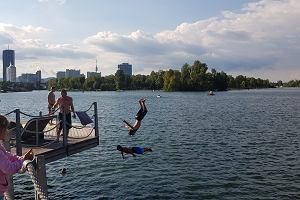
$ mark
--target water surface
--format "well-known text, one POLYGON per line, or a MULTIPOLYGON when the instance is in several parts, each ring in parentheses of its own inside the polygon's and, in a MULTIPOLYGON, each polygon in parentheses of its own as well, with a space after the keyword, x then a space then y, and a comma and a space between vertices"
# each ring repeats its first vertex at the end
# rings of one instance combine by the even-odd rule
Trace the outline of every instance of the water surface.
MULTIPOLYGON (((55 162, 47 164, 47 171, 50 199, 231 199, 300 199, 300 138, 299 134, 300 126, 299 122, 300 112, 300 90, 294 89, 269 89, 267 90, 246 90, 223 92, 218 92, 214 97, 202 92, 174 92, 170 93, 146 91, 110 92, 68 92, 74 98, 75 110, 85 110, 95 100, 98 104, 100 139, 100 146, 55 162), (145 97, 148 113, 144 119, 141 127, 135 136, 129 136, 126 130, 122 125, 122 118, 132 122, 139 108, 137 100, 141 97, 145 97), (152 147, 153 152, 135 157, 127 156, 124 160, 116 149, 117 144, 124 146, 139 146, 152 147), (69 170, 67 176, 61 177, 58 172, 63 166, 69 170), (161 94, 162 98, 156 98, 157 94, 161 94)), ((47 91, 36 91, 28 93, 12 93, 0 94, 0 110, 2 114, 19 107, 22 111, 35 114, 40 111, 47 112, 47 91)), ((33 199, 33 187, 27 174, 15 177, 15 191, 18 199, 33 199)))

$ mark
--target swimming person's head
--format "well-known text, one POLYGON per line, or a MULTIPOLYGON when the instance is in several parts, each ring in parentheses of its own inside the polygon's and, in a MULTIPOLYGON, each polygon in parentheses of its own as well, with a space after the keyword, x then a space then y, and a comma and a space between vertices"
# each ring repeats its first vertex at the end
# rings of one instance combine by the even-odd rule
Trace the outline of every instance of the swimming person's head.
POLYGON ((121 151, 122 150, 122 146, 120 145, 118 145, 117 148, 117 150, 121 151))
POLYGON ((0 140, 3 140, 5 137, 7 132, 7 128, 9 123, 6 117, 2 115, 0 115, 0 140))
POLYGON ((62 168, 60 171, 60 173, 63 177, 67 172, 66 168, 62 168))

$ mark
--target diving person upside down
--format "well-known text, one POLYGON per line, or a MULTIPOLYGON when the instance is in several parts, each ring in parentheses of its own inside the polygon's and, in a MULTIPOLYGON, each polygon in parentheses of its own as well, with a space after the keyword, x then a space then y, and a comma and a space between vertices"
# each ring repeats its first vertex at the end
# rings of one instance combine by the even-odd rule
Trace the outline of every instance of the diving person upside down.
POLYGON ((128 134, 130 135, 134 135, 136 132, 140 127, 141 126, 141 122, 146 115, 147 113, 147 109, 145 105, 145 98, 144 100, 143 98, 139 100, 140 108, 140 109, 137 113, 135 118, 136 120, 134 124, 135 125, 132 125, 125 120, 122 121, 125 123, 125 127, 128 128, 128 134))

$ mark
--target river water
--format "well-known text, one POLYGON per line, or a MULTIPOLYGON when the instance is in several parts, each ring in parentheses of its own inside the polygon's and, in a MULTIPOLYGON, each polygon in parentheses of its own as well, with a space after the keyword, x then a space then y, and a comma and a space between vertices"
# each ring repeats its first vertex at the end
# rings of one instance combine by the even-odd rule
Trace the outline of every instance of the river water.
MULTIPOLYGON (((294 89, 266 89, 262 90, 247 90, 219 92, 214 96, 209 96, 203 92, 171 92, 173 93, 145 91, 105 92, 68 92, 73 97, 76 110, 85 110, 95 100, 98 104, 100 139, 100 145, 94 148, 47 165, 48 187, 50 199, 208 199, 300 199, 300 90, 294 89), (122 118, 133 123, 135 115, 139 108, 138 101, 139 97, 145 97, 148 113, 142 122, 142 126, 135 136, 129 136, 122 124, 122 118), (121 154, 115 149, 118 144, 129 147, 134 146, 152 147, 153 152, 135 157, 126 154, 126 159, 122 159, 121 154), (60 176, 58 172, 64 166, 68 171, 67 176, 60 176), (156 98, 159 93, 162 98, 156 98)), ((35 91, 27 93, 12 93, 0 94, 0 110, 2 114, 17 108, 35 115, 40 111, 47 112, 47 91, 35 91)), ((29 175, 15 175, 15 193, 18 199, 34 199, 33 188, 29 175)), ((57 98, 60 93, 56 92, 57 98)))

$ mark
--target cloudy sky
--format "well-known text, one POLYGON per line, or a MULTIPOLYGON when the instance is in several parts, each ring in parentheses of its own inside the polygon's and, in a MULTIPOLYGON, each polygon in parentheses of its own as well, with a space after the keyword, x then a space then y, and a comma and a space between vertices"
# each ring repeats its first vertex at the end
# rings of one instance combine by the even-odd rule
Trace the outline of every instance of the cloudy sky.
MULTIPOLYGON (((95 60, 97 59, 100 70, 104 76, 115 73, 118 64, 124 62, 132 63, 134 74, 149 74, 152 70, 156 71, 160 69, 180 69, 184 63, 192 63, 195 59, 207 63, 208 67, 224 71, 228 74, 237 75, 241 74, 249 76, 265 78, 275 81, 282 80, 300 79, 300 0, 150 0, 8 0, 0 0, 0 46, 1 50, 7 49, 8 43, 11 49, 15 49, 16 57, 17 76, 24 72, 33 73, 38 69, 42 69, 42 78, 55 76, 56 71, 61 71, 67 69, 80 69, 84 73, 95 70, 95 60)), ((2 66, 0 75, 2 78, 2 66)))

